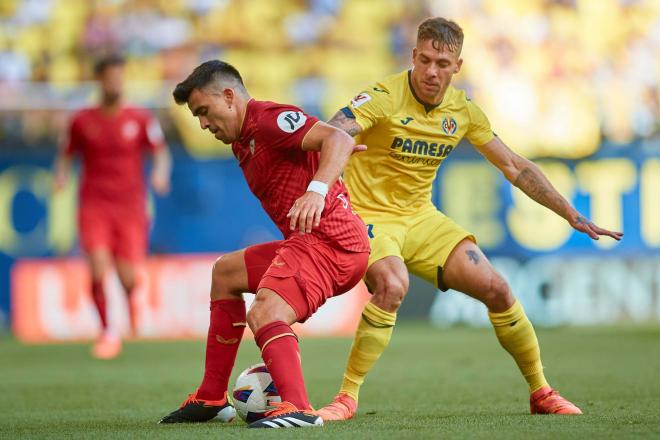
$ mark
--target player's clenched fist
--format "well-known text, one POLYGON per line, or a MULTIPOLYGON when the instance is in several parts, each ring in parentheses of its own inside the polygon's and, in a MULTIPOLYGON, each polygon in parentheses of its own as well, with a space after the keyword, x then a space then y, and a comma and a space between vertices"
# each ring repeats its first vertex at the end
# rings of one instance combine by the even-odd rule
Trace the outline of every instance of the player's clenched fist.
POLYGON ((300 234, 311 233, 313 227, 319 226, 322 213, 325 206, 325 198, 319 193, 308 190, 305 194, 296 200, 287 215, 290 220, 290 229, 293 231, 298 227, 300 234))

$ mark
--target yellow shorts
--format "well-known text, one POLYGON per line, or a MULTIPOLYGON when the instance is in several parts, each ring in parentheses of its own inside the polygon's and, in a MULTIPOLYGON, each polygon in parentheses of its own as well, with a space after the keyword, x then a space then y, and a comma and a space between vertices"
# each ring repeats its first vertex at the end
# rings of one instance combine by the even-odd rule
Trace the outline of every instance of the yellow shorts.
POLYGON ((431 283, 443 291, 448 289, 442 281, 442 269, 451 252, 457 244, 466 238, 476 242, 476 238, 438 210, 432 204, 411 215, 395 216, 369 211, 358 211, 359 215, 367 225, 371 248, 371 252, 368 263, 370 267, 375 262, 386 257, 395 256, 402 259, 410 272, 431 283))

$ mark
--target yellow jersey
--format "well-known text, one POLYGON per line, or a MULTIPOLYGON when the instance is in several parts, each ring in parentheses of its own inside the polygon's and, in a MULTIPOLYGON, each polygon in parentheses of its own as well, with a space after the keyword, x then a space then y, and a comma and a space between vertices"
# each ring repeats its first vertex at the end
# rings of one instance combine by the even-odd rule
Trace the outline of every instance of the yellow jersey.
POLYGON ((481 109, 467 98, 464 91, 449 86, 441 103, 436 106, 430 106, 421 102, 416 96, 411 85, 410 70, 389 77, 357 95, 343 111, 354 116, 362 131, 356 138, 357 143, 367 145, 367 151, 352 155, 344 171, 343 177, 349 189, 352 203, 357 212, 365 211, 399 215, 411 214, 431 202, 432 185, 440 165, 464 136, 474 145, 482 145, 492 140, 494 136, 487 118, 481 109))

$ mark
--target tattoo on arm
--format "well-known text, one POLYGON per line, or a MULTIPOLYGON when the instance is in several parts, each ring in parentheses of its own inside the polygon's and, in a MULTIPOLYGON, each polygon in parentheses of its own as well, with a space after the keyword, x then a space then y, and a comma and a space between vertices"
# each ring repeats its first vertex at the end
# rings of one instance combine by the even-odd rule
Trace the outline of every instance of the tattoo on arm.
POLYGON ((467 249, 466 254, 471 262, 472 261, 476 266, 478 263, 480 258, 478 253, 476 251, 472 250, 468 250, 467 249))
POLYGON ((351 136, 355 136, 363 130, 361 128, 354 118, 348 118, 340 109, 328 122, 328 124, 343 130, 351 136))
POLYGON ((542 173, 538 170, 526 166, 519 174, 513 184, 520 189, 527 195, 534 200, 552 210, 559 215, 566 218, 571 209, 571 207, 567 200, 562 197, 542 173))

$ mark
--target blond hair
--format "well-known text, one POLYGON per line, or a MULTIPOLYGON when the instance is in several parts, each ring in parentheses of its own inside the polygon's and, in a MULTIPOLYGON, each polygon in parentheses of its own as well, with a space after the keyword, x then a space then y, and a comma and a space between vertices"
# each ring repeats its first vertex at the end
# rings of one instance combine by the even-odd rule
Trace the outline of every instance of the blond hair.
POLYGON ((444 46, 456 54, 460 54, 462 48, 464 35, 460 26, 454 22, 441 17, 434 17, 424 20, 418 27, 417 41, 423 41, 432 40, 434 49, 440 50, 444 46))

